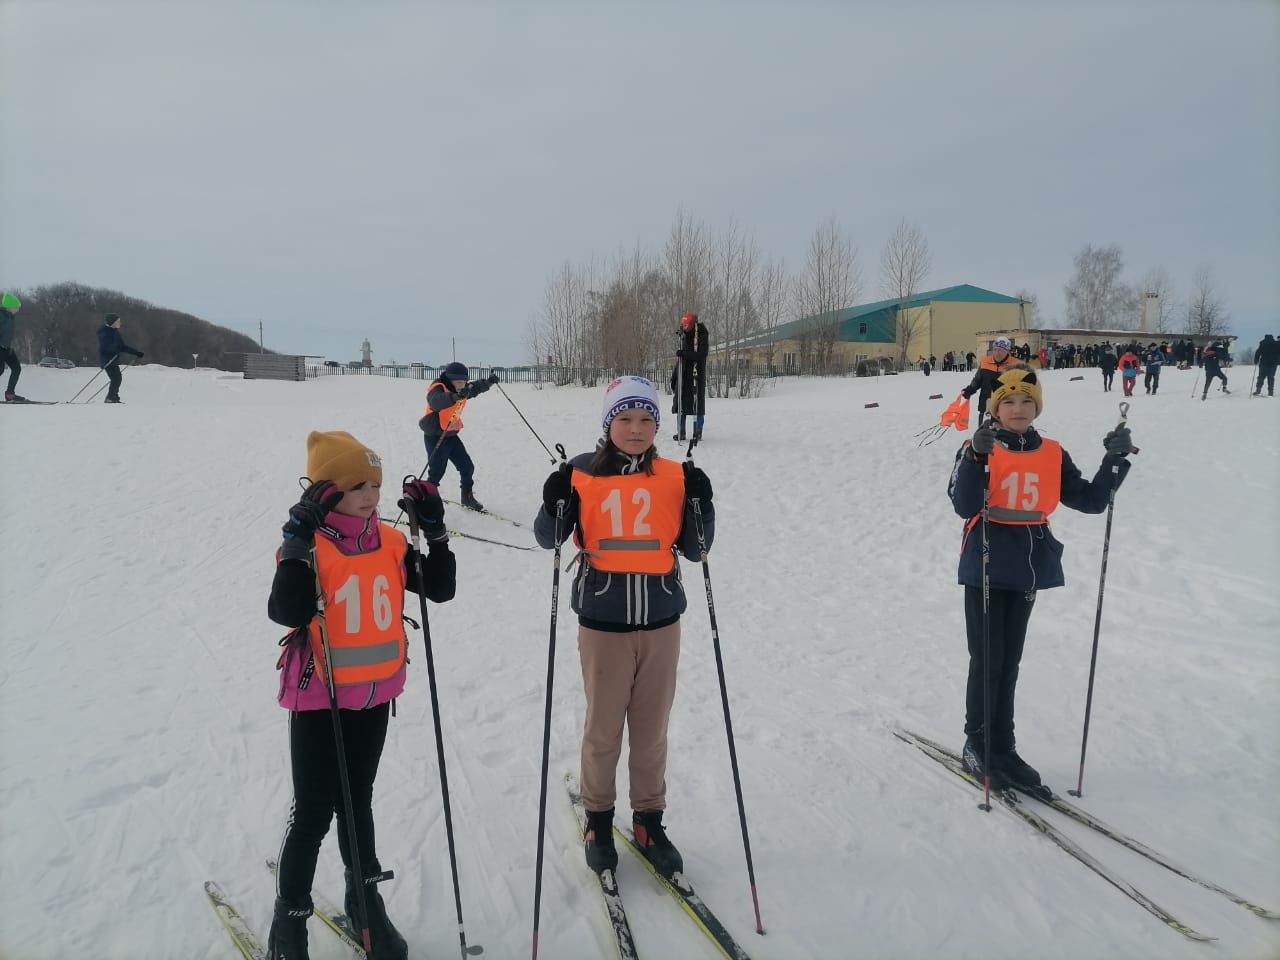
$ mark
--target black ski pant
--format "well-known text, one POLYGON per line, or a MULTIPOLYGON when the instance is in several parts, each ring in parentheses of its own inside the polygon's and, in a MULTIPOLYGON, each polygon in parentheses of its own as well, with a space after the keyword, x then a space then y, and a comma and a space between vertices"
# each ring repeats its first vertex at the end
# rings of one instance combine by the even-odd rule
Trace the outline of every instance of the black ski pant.
POLYGON ((1228 383, 1227 378, 1220 368, 1211 368, 1205 367, 1205 377, 1202 397, 1206 397, 1213 380, 1219 378, 1222 380, 1222 387, 1224 391, 1227 389, 1228 383))
MULTIPOLYGON (((344 865, 350 870, 352 861, 338 768, 331 712, 327 709, 289 712, 289 736, 294 797, 278 859, 277 896, 293 905, 311 905, 311 892, 321 843, 336 813, 338 845, 344 865)), ((373 785, 387 734, 390 703, 364 710, 339 710, 362 873, 366 876, 380 871, 376 853, 371 802, 373 785)))
POLYGON ((459 435, 455 432, 445 435, 442 441, 439 436, 424 435, 424 441, 428 456, 427 481, 438 485, 451 461, 459 472, 461 490, 463 494, 470 492, 474 485, 474 465, 459 435))
MULTIPOLYGON (((1014 748, 1014 711, 1015 691, 1028 623, 1035 600, 1035 592, 1012 591, 992 588, 990 592, 990 655, 991 749, 993 753, 1006 752, 1014 748)), ((982 733, 984 716, 983 598, 981 587, 965 586, 966 630, 970 657, 966 693, 965 736, 982 733)))
POLYGON ((1268 390, 1269 395, 1274 396, 1276 369, 1276 365, 1260 365, 1258 369, 1257 383, 1255 393, 1260 393, 1265 380, 1268 390))
POLYGON ((10 371, 6 392, 15 393, 17 383, 21 373, 21 366, 16 351, 10 348, 0 348, 0 369, 7 365, 10 371))
POLYGON ((1158 391, 1160 372, 1161 368, 1158 366, 1153 367, 1149 366, 1145 372, 1144 383, 1145 390, 1150 393, 1154 394, 1158 391))
POLYGON ((107 365, 104 369, 107 374, 110 384, 107 393, 107 400, 119 400, 119 391, 122 381, 122 374, 118 363, 114 362, 107 365))
POLYGON ((1114 370, 1103 370, 1102 375, 1104 387, 1104 392, 1109 392, 1112 388, 1113 380, 1115 375, 1114 370))

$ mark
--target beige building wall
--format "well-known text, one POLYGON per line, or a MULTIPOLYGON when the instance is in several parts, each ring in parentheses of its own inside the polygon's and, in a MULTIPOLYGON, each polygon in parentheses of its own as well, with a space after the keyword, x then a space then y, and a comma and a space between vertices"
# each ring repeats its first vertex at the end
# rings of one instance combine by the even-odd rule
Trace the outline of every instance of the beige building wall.
POLYGON ((978 332, 984 331, 1021 328, 1024 307, 1017 303, 976 303, 939 301, 931 304, 930 353, 940 359, 949 349, 964 354, 973 350, 980 359, 986 352, 986 348, 975 350, 974 346, 978 332))

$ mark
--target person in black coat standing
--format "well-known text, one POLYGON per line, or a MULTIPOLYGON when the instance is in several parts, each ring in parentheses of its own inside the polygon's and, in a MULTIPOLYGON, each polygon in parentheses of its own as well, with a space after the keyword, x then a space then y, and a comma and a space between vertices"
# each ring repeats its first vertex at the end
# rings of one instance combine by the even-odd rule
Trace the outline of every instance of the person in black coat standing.
POLYGON ((1277 367, 1280 363, 1280 342, 1271 334, 1266 334, 1255 352, 1255 362, 1257 370, 1257 382, 1254 395, 1259 396, 1265 379, 1268 389, 1268 396, 1274 396, 1275 378, 1277 367))
POLYGON ((1210 385, 1216 379, 1222 379, 1222 392, 1229 395, 1228 380, 1221 368, 1228 356, 1228 349, 1222 341, 1216 341, 1203 348, 1202 357, 1204 372, 1204 383, 1201 400, 1206 400, 1210 385))
POLYGON ((110 403, 120 403, 119 390, 123 380, 118 361, 121 354, 128 353, 139 359, 144 356, 143 352, 127 344, 123 339, 119 331, 122 319, 117 315, 112 313, 105 316, 103 326, 98 329, 97 333, 99 345, 99 364, 107 373, 110 383, 105 402, 110 403))
POLYGON ((709 349, 709 336, 707 327, 699 321, 696 313, 686 313, 680 320, 677 357, 670 381, 673 397, 672 412, 678 416, 678 427, 673 439, 680 441, 686 440, 686 417, 691 414, 695 417, 693 441, 701 441, 704 426, 707 371, 706 361, 709 349))

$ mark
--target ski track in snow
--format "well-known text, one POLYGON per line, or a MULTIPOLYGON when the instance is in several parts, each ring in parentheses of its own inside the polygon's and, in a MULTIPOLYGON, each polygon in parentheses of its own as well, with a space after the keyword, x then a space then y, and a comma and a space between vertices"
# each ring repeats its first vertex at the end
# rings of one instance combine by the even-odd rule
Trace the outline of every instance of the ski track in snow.
MULTIPOLYGON (((968 376, 910 374, 878 380, 792 380, 769 384, 760 400, 711 400, 706 441, 695 454, 715 483, 719 533, 710 563, 766 936, 755 936, 699 564, 681 563, 689 603, 671 736, 669 826, 697 890, 756 960, 803 958, 1200 957, 1278 956, 1280 924, 1268 923, 1047 811, 1046 816, 1161 904, 1221 941, 1210 949, 1182 939, 1011 816, 976 811, 977 795, 889 733, 895 721, 960 745, 966 661, 961 590, 954 581, 961 526, 944 494, 959 434, 917 450, 913 434, 931 424, 968 376)), ((123 405, 34 406, 0 411, 6 503, 0 594, 0 958, 225 958, 233 953, 200 888, 216 878, 264 941, 274 889, 261 861, 276 852, 290 800, 285 713, 274 704, 279 628, 264 616, 280 525, 297 494, 309 429, 348 429, 384 457, 384 513, 394 517, 399 477, 422 470, 423 381, 352 377, 274 384, 213 372, 144 367, 126 371, 123 405)), ((1186 397, 1193 373, 1166 369, 1159 397, 1134 396, 1129 424, 1142 451, 1117 499, 1083 806, 1180 862, 1268 907, 1279 908, 1280 680, 1277 522, 1280 518, 1280 406, 1237 395, 1206 404, 1186 397)), ((468 939, 493 960, 529 955, 552 557, 455 539, 460 584, 455 601, 429 607, 468 939)), ((379 856, 397 877, 381 889, 415 957, 457 956, 457 937, 421 633, 410 631, 410 685, 398 705, 375 791, 379 856)), ((1104 520, 1060 509, 1052 524, 1066 548, 1067 587, 1039 594, 1019 683, 1019 749, 1060 792, 1076 781, 1104 520)), ((575 767, 583 705, 568 573, 561 580, 541 933, 545 957, 609 957, 612 945, 559 783, 575 767)), ((477 465, 477 493, 493 511, 531 519, 550 461, 497 392, 469 404, 465 437, 477 465)), ((1096 372, 1047 371, 1043 427, 1092 476, 1123 395, 1099 391, 1096 372)), ((619 877, 640 951, 647 957, 714 958, 717 954, 636 863, 623 856, 619 877)), ((594 443, 601 390, 503 385, 546 441, 578 454, 594 443)), ((25 368, 22 392, 41 400, 71 396, 91 372, 25 368)), ((518 542, 529 533, 451 509, 458 529, 518 542)), ((325 841, 316 886, 340 900, 343 878, 335 842, 325 841)), ((337 940, 313 925, 313 958, 347 957, 337 940)), ((619 771, 619 816, 627 812, 625 754, 619 771)), ((458 494, 452 467, 443 492, 458 494)))

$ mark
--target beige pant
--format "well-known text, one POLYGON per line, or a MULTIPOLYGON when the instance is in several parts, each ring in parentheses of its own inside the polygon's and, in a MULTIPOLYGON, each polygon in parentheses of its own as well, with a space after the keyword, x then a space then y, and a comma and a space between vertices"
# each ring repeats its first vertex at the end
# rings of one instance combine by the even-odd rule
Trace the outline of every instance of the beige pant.
POLYGON ((579 647, 587 706, 581 753, 581 794, 587 811, 603 811, 614 807, 616 796, 616 770, 621 751, 624 720, 629 731, 630 798, 632 810, 665 810, 668 721, 675 694, 681 628, 678 622, 656 630, 612 634, 579 626, 579 647))

